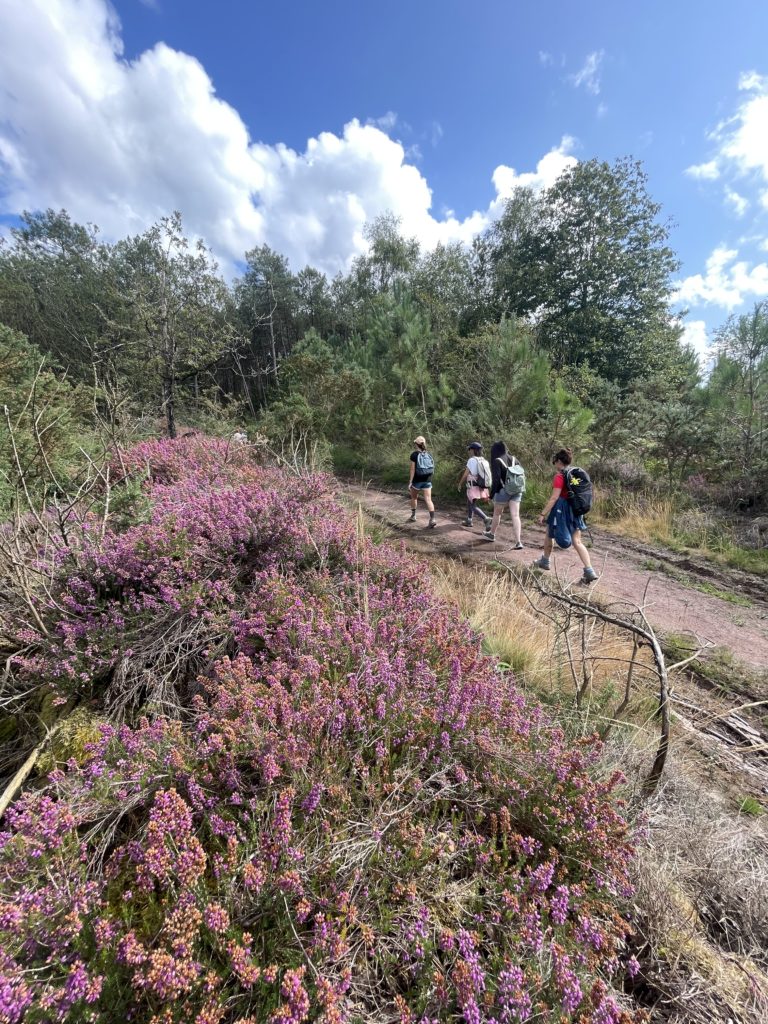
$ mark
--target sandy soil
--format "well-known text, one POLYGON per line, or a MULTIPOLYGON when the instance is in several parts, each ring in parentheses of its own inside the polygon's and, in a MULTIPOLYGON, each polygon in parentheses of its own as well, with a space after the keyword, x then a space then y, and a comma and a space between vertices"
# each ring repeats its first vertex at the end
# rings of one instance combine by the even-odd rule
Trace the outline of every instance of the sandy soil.
MULTIPOLYGON (((737 573, 710 569, 693 561, 593 529, 591 557, 601 579, 592 587, 603 600, 626 603, 632 608, 643 605, 649 621, 663 634, 691 633, 701 642, 730 649, 744 665, 761 672, 768 666, 768 595, 765 582, 737 573), (679 582, 663 572, 648 570, 649 560, 668 564, 673 571, 684 571, 691 584, 679 582), (695 589, 696 582, 719 589, 748 604, 736 603, 695 589)), ((511 564, 530 565, 540 554, 545 531, 537 526, 523 522, 523 551, 512 550, 510 521, 504 518, 494 543, 482 540, 483 524, 477 517, 472 531, 461 527, 462 517, 458 511, 437 512, 438 528, 427 530, 428 514, 421 505, 415 525, 406 522, 410 512, 407 495, 348 484, 344 486, 345 494, 405 538, 412 538, 421 550, 433 549, 474 562, 502 561, 511 564)), ((582 566, 575 552, 554 550, 551 570, 566 582, 578 581, 582 566)))

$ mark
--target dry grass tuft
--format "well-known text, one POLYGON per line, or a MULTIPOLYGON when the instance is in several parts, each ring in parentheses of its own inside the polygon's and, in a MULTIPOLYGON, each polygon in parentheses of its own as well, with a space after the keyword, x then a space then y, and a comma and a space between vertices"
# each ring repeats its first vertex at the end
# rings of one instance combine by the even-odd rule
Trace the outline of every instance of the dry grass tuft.
POLYGON ((667 784, 649 811, 646 842, 641 845, 635 869, 637 925, 642 947, 637 954, 643 965, 642 978, 668 1012, 666 1019, 695 1024, 736 1021, 746 1024, 763 1024, 768 1018, 768 837, 760 824, 744 816, 735 817, 718 797, 686 780, 684 763, 671 763, 667 784))
POLYGON ((462 566, 451 560, 442 560, 434 565, 432 574, 439 594, 443 597, 456 602, 473 627, 484 635, 486 650, 512 669, 521 685, 540 690, 550 688, 550 647, 552 639, 552 625, 534 615, 513 577, 508 574, 490 572, 482 566, 462 566))
MULTIPOLYGON (((489 571, 487 567, 461 565, 451 560, 434 561, 432 572, 436 587, 441 596, 456 603, 474 628, 483 634, 486 650, 512 669, 519 685, 549 702, 573 704, 577 687, 582 688, 585 675, 589 678, 588 697, 582 707, 586 726, 603 729, 610 722, 612 709, 618 706, 624 695, 626 677, 633 653, 633 641, 627 634, 604 623, 590 622, 583 631, 580 624, 574 623, 566 635, 556 622, 557 609, 551 608, 553 618, 537 614, 516 577, 510 573, 489 571)), ((657 684, 649 652, 642 650, 636 653, 636 665, 633 671, 635 693, 622 716, 623 721, 642 727, 655 712, 655 703, 649 696, 657 684)))
POLYGON ((667 500, 652 500, 642 495, 626 494, 619 499, 608 520, 601 521, 601 525, 607 525, 619 532, 648 543, 653 542, 674 543, 674 526, 677 514, 674 502, 667 500))

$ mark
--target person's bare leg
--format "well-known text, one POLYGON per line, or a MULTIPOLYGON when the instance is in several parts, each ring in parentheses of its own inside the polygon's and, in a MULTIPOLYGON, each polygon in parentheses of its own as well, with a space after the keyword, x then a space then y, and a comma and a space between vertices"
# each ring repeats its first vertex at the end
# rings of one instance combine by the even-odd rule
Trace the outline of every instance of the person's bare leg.
POLYGON ((521 530, 520 507, 520 503, 515 501, 509 501, 509 510, 512 523, 513 543, 516 545, 521 543, 521 530))
POLYGON ((550 558, 553 548, 553 539, 547 535, 544 540, 543 547, 542 556, 533 563, 535 567, 544 570, 550 570, 550 558))
POLYGON ((422 495, 429 514, 428 528, 436 528, 435 511, 431 496, 431 487, 423 489, 422 495))
POLYGON ((591 561, 588 549, 587 549, 582 540, 580 530, 574 530, 572 534, 572 544, 578 555, 585 569, 591 569, 591 561))
POLYGON ((493 516, 491 528, 491 532, 495 535, 500 523, 501 518, 504 506, 500 503, 494 503, 493 516))

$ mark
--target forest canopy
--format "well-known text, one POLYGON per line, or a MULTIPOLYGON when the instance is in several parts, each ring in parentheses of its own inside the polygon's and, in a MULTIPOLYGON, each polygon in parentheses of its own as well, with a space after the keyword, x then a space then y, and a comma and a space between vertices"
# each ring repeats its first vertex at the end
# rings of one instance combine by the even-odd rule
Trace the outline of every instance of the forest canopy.
POLYGON ((501 217, 467 247, 456 243, 426 251, 387 213, 366 226, 368 250, 332 280, 310 265, 294 272, 285 257, 264 245, 246 252, 236 280, 226 282, 204 241, 185 238, 181 214, 167 216, 141 234, 109 243, 94 226, 74 223, 66 211, 29 212, 0 248, 0 319, 16 353, 0 370, 11 422, 27 407, 31 379, 21 384, 19 365, 56 377, 71 394, 73 424, 90 409, 106 423, 127 414, 162 419, 173 438, 180 422, 204 427, 217 419, 252 424, 273 440, 302 436, 329 467, 386 474, 412 436, 424 433, 439 454, 461 451, 469 436, 503 437, 532 464, 543 467, 555 442, 581 449, 605 474, 662 481, 674 489, 701 472, 712 479, 717 500, 757 503, 766 469, 763 435, 766 406, 765 353, 768 342, 768 312, 763 304, 721 326, 713 369, 705 381, 695 354, 681 343, 682 325, 670 302, 678 261, 670 245, 670 223, 651 196, 641 163, 625 157, 611 164, 593 159, 574 166, 543 192, 520 188, 509 198, 501 217))

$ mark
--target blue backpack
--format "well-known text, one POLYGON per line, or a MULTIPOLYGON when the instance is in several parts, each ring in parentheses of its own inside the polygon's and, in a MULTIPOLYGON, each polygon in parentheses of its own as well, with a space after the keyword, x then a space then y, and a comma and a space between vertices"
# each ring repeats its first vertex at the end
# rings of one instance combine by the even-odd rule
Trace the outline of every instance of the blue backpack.
POLYGON ((416 470, 420 476, 428 476, 434 473, 434 461, 431 455, 426 451, 419 451, 417 455, 416 464, 416 470))

